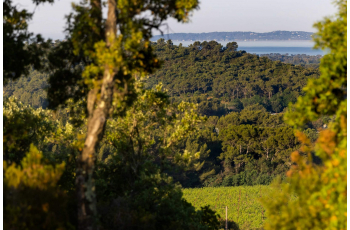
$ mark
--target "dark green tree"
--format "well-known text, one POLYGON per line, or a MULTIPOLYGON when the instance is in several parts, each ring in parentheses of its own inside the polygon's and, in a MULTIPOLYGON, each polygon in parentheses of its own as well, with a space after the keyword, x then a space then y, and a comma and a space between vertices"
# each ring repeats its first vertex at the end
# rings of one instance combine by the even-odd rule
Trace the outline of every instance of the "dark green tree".
MULTIPOLYGON (((5 85, 10 79, 17 79, 23 75, 27 75, 30 68, 28 67, 32 66, 36 69, 42 68, 42 63, 40 58, 44 53, 45 48, 48 48, 48 44, 45 44, 44 41, 40 35, 35 36, 27 30, 28 28, 28 22, 32 19, 33 14, 24 9, 20 9, 12 3, 12 0, 3 0, 3 36, 4 58, 4 65, 3 67, 4 77, 3 81, 5 85), (39 43, 42 43, 40 46, 39 43)), ((53 4, 54 0, 32 0, 37 5, 48 2, 53 4)))

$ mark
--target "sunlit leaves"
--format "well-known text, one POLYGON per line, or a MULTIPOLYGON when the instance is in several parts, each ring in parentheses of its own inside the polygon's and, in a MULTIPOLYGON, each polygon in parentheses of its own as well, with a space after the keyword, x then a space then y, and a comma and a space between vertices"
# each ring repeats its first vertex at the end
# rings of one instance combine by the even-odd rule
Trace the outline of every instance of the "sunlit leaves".
POLYGON ((331 51, 321 59, 320 67, 321 75, 319 79, 309 80, 308 84, 304 89, 305 95, 299 98, 295 106, 292 106, 286 117, 288 123, 300 129, 308 122, 313 121, 325 115, 335 115, 334 121, 329 124, 329 128, 320 132, 319 136, 314 146, 310 144, 308 137, 300 132, 296 134, 303 145, 298 152, 293 152, 291 159, 295 163, 287 174, 289 178, 289 184, 285 185, 281 193, 277 194, 272 202, 264 201, 267 208, 268 220, 265 229, 347 229, 347 223, 347 138, 347 108, 346 89, 347 75, 346 71, 347 57, 346 51, 347 47, 346 40, 347 27, 346 22, 347 10, 346 12, 347 1, 336 1, 339 11, 335 18, 328 18, 314 25, 320 31, 315 35, 316 46, 331 51), (322 163, 318 165, 312 164, 313 154, 321 159, 322 163), (288 202, 284 197, 295 194, 298 199, 288 202), (301 157, 301 153, 308 157, 301 157))
POLYGON ((322 115, 334 115, 340 106, 342 101, 346 100, 346 95, 347 69, 346 65, 347 61, 347 20, 346 1, 337 1, 339 12, 335 20, 328 18, 321 22, 316 23, 315 26, 319 31, 316 35, 315 39, 316 43, 316 48, 328 49, 329 53, 324 56, 321 60, 320 68, 321 76, 317 79, 310 79, 306 87, 304 88, 305 96, 298 98, 298 102, 292 107, 296 111, 288 113, 286 117, 288 123, 297 126, 301 126, 310 121, 312 121, 318 118, 322 115))
POLYGON ((109 142, 117 149, 117 154, 121 154, 128 158, 129 157, 138 159, 138 161, 152 160, 157 162, 160 158, 162 161, 172 159, 170 162, 177 164, 191 165, 199 156, 197 152, 190 152, 186 151, 182 153, 176 148, 180 142, 198 129, 198 125, 205 119, 196 113, 196 107, 194 104, 183 102, 179 104, 170 104, 168 97, 162 90, 161 84, 152 90, 143 90, 141 85, 137 82, 137 91, 139 95, 138 100, 134 102, 133 106, 126 111, 126 116, 120 117, 114 120, 108 121, 106 141, 109 142))
POLYGON ((31 145, 29 150, 18 166, 14 163, 8 165, 4 161, 4 228, 9 229, 74 229, 70 223, 67 213, 67 195, 59 188, 58 183, 65 169, 66 163, 62 162, 55 164, 51 164, 44 156, 42 152, 37 149, 34 145, 31 145))
POLYGON ((31 145, 29 151, 26 156, 21 162, 21 167, 14 164, 8 166, 4 165, 5 175, 5 183, 16 188, 20 185, 32 188, 45 189, 49 187, 55 186, 60 178, 63 172, 65 167, 65 163, 63 162, 59 164, 54 167, 50 165, 43 165, 43 155, 35 146, 31 145))
POLYGON ((4 100, 4 107, 3 111, 4 125, 3 131, 4 131, 3 141, 4 145, 4 159, 10 162, 15 162, 18 164, 29 149, 29 144, 34 143, 38 145, 42 145, 46 137, 49 137, 55 128, 54 123, 49 119, 50 115, 49 112, 42 109, 34 109, 29 106, 25 106, 20 102, 19 102, 13 97, 4 100))

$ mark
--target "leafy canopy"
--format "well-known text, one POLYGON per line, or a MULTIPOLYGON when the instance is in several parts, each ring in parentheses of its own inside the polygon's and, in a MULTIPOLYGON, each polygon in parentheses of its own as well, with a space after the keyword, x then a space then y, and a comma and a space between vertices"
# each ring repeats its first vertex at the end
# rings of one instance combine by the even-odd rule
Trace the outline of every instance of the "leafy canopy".
POLYGON ((291 160, 295 163, 287 174, 289 178, 289 184, 284 184, 282 192, 274 192, 273 199, 266 198, 263 202, 267 209, 268 220, 265 225, 265 229, 347 229, 347 223, 347 105, 346 93, 347 71, 347 1, 340 0, 336 2, 339 10, 335 18, 327 18, 314 25, 319 30, 315 38, 316 46, 325 49, 329 49, 329 53, 321 60, 320 68, 321 74, 320 78, 310 80, 304 89, 305 95, 299 98, 296 104, 292 106, 286 116, 286 121, 298 128, 303 127, 307 122, 315 120, 323 115, 334 115, 335 119, 326 130, 321 131, 315 145, 311 144, 310 140, 302 132, 297 132, 297 136, 303 144, 299 151, 292 152, 291 160), (323 161, 321 165, 312 164, 313 153, 323 161), (297 196, 297 199, 290 200, 291 196, 297 196), (300 155, 307 154, 306 158, 300 155))

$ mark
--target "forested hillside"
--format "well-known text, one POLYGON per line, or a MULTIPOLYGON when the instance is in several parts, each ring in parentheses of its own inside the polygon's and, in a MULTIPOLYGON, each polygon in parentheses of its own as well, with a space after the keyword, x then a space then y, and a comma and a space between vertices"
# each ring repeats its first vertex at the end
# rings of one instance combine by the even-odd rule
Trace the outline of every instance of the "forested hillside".
POLYGON ((37 108, 41 107, 45 109, 48 105, 47 96, 46 90, 48 86, 48 80, 49 74, 43 73, 35 70, 31 70, 28 77, 22 77, 15 81, 11 81, 4 87, 3 96, 5 98, 12 96, 16 97, 18 100, 27 105, 31 105, 32 107, 37 108))
MULTIPOLYGON (((293 62, 290 58, 274 56, 262 57, 241 51, 236 51, 238 47, 236 43, 230 43, 224 47, 215 41, 207 42, 196 42, 188 47, 173 45, 171 41, 160 40, 152 44, 157 54, 164 62, 163 67, 144 81, 147 88, 151 88, 161 82, 174 101, 188 101, 199 103, 201 113, 205 115, 224 115, 228 110, 239 111, 245 107, 257 103, 261 105, 269 112, 280 113, 291 102, 295 102, 297 97, 301 95, 308 78, 317 78, 319 74, 318 68, 307 68, 300 65, 286 64, 280 61, 273 61, 269 60, 283 60, 289 63, 293 62)), ((22 78, 18 81, 10 83, 4 87, 4 97, 14 95, 22 102, 33 106, 46 108, 47 104, 44 88, 48 86, 47 81, 49 74, 32 70, 27 78, 22 78)), ((312 57, 310 56, 297 62, 301 64, 312 57)), ((317 63, 317 59, 310 62, 317 63)))
MULTIPOLYGON (((295 102, 297 97, 302 94, 302 89, 309 78, 316 78, 320 75, 317 69, 301 67, 290 64, 285 64, 279 61, 272 61, 266 57, 261 57, 247 53, 243 51, 237 51, 237 42, 229 43, 224 47, 215 41, 207 42, 196 42, 188 47, 178 46, 173 45, 171 41, 166 42, 161 39, 154 45, 157 55, 164 60, 164 67, 146 80, 146 86, 151 87, 161 81, 169 93, 176 100, 189 100, 199 103, 211 103, 223 105, 226 108, 233 110, 239 110, 241 105, 246 106, 258 103, 264 106, 268 111, 276 113, 282 112, 285 107, 291 102, 295 102), (220 101, 215 102, 216 99, 220 101)), ((214 112, 208 110, 203 114, 210 115, 214 112)), ((216 107, 212 110, 218 110, 216 107)))
POLYGON ((284 63, 289 64, 299 65, 307 68, 311 67, 317 69, 315 68, 319 68, 320 61, 323 56, 321 55, 315 55, 315 56, 303 54, 294 54, 290 55, 284 54, 275 53, 271 53, 269 54, 262 54, 258 56, 263 57, 268 57, 270 60, 274 61, 278 61, 278 60, 284 63))
MULTIPOLYGON (((175 104, 185 101, 197 104, 196 112, 201 115, 205 115, 209 118, 203 123, 197 125, 198 130, 178 144, 172 151, 180 151, 197 152, 201 155, 199 160, 195 160, 199 165, 175 171, 166 171, 185 187, 254 185, 259 184, 269 184, 273 178, 279 175, 283 176, 291 164, 289 154, 300 146, 292 128, 283 123, 282 112, 290 102, 295 102, 297 97, 303 94, 301 90, 309 78, 316 78, 320 75, 318 69, 282 63, 281 61, 272 61, 268 58, 250 54, 243 51, 237 51, 237 43, 230 43, 225 47, 214 41, 200 43, 196 42, 188 47, 176 46, 161 39, 151 45, 163 62, 163 68, 142 80, 147 89, 154 89, 160 82, 170 97, 170 102, 175 104)), ((20 101, 35 108, 41 107, 45 109, 48 105, 46 90, 48 86, 49 73, 31 70, 28 77, 9 82, 4 88, 4 97, 14 96, 20 101)), ((317 136, 317 130, 330 120, 325 117, 305 127, 305 133, 314 141, 317 136)), ((100 159, 104 159, 116 151, 115 147, 109 145, 110 141, 104 140, 98 150, 100 159)), ((67 113, 61 112, 54 116, 64 124, 67 120, 67 113)), ((160 134, 156 135, 155 139, 160 139, 160 134)), ((58 47, 58 43, 51 47, 58 47)))

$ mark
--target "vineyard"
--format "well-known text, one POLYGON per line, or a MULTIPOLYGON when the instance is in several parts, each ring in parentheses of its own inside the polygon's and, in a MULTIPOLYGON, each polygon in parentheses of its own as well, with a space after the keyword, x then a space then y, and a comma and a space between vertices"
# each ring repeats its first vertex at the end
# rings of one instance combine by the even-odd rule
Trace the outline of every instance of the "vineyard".
POLYGON ((264 214, 265 211, 259 201, 260 198, 265 196, 272 188, 268 186, 241 186, 239 187, 226 187, 210 188, 188 189, 183 189, 184 198, 198 209, 203 206, 208 205, 219 214, 222 222, 225 220, 225 206, 228 206, 228 213, 229 229, 262 229, 265 217, 264 214))

